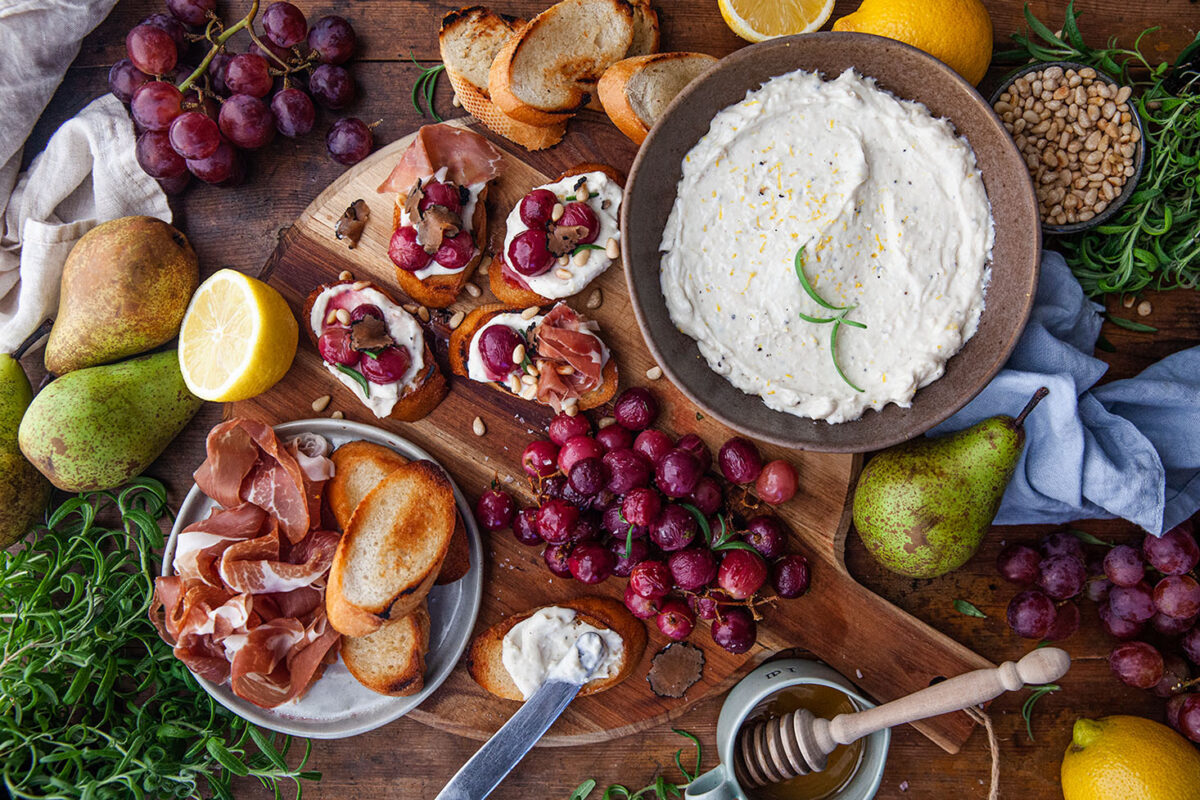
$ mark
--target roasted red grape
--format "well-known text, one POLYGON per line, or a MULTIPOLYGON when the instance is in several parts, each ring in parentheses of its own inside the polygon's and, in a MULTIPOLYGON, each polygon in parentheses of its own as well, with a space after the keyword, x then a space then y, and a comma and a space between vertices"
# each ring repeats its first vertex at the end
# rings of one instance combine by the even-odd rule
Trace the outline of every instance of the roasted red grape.
POLYGON ((215 152, 221 141, 221 132, 216 122, 207 115, 197 111, 188 111, 175 118, 169 127, 169 139, 171 147, 182 157, 188 159, 199 159, 208 157, 215 152))
POLYGON ((1151 625, 1156 631, 1165 636, 1172 637, 1179 637, 1188 631, 1196 622, 1198 617, 1177 618, 1158 612, 1151 618, 1151 625))
POLYGON ((1155 612, 1155 608, 1152 590, 1144 581, 1132 587, 1115 586, 1109 591, 1108 604, 1114 616, 1127 621, 1136 622, 1145 622, 1152 618, 1155 612))
POLYGON ((670 570, 664 562, 656 560, 645 560, 635 565, 631 571, 628 585, 638 594, 644 597, 660 598, 666 595, 672 588, 672 575, 670 570))
POLYGON ((766 582, 768 570, 766 564, 760 556, 753 552, 740 549, 733 549, 724 554, 717 573, 717 585, 732 598, 740 600, 752 597, 766 582))
POLYGON ((512 523, 512 527, 515 538, 523 544, 531 546, 540 544, 544 541, 537 530, 537 508, 528 508, 517 512, 512 523))
POLYGON ((644 539, 635 538, 628 541, 624 538, 612 538, 608 545, 616 560, 613 569, 613 574, 619 577, 629 577, 633 567, 650 556, 650 547, 644 539))
POLYGON ((543 558, 549 570, 559 578, 572 578, 569 562, 569 555, 574 546, 570 542, 561 544, 549 544, 543 552, 543 558))
POLYGON ((695 614, 684 600, 672 598, 663 603, 656 619, 657 626, 664 635, 675 641, 682 641, 690 635, 695 625, 695 614))
POLYGON ((428 266, 431 257, 417 241, 417 232, 413 226, 408 225, 399 227, 395 230, 390 241, 388 253, 389 257, 398 268, 409 272, 415 272, 428 266))
POLYGON ((507 262, 517 273, 527 276, 538 276, 548 271, 555 262, 553 254, 549 251, 547 238, 544 232, 531 229, 518 233, 510 243, 507 252, 507 262))
POLYGON ((712 455, 704 441, 697 434, 689 433, 679 438, 676 443, 676 448, 692 454, 697 460, 701 467, 701 472, 705 472, 712 466, 712 455))
POLYGON ((729 652, 737 654, 746 652, 753 646, 756 639, 756 623, 748 610, 738 607, 723 609, 717 619, 713 622, 711 632, 715 642, 729 652))
POLYGON ((516 504, 512 496, 503 490, 493 487, 482 494, 476 504, 475 510, 477 520, 487 531, 497 531, 509 527, 513 522, 516 512, 516 504))
POLYGON ((1068 602, 1058 606, 1054 623, 1045 638, 1050 641, 1060 641, 1068 638, 1079 629, 1081 618, 1079 608, 1073 603, 1068 602))
POLYGON ((422 186, 423 196, 418 205, 418 209, 423 212, 435 205, 439 205, 455 213, 460 213, 462 209, 462 203, 460 193, 457 187, 452 184, 433 180, 422 186))
POLYGON ((563 213, 557 224, 561 226, 580 226, 586 229, 584 234, 579 238, 579 242, 583 244, 594 243, 598 235, 600 226, 597 216, 586 203, 576 201, 565 204, 563 213))
POLYGON ((554 193, 546 189, 539 188, 531 191, 523 197, 519 207, 519 214, 521 221, 530 229, 544 229, 546 224, 550 222, 554 205, 558 203, 558 199, 554 193))
POLYGON ((605 546, 593 541, 585 541, 576 545, 572 550, 568 560, 568 565, 573 577, 583 583, 588 584, 598 584, 612 575, 616 563, 616 559, 612 552, 605 546))
POLYGON ((568 475, 576 462, 589 458, 599 459, 605 455, 604 448, 590 436, 578 435, 570 438, 561 447, 558 454, 557 465, 560 471, 568 475))
POLYGON ((1006 614, 1009 627, 1022 638, 1043 639, 1051 629, 1056 619, 1056 609, 1052 600, 1040 590, 1026 590, 1017 594, 1009 603, 1006 614))
POLYGON ((538 512, 537 519, 538 531, 544 540, 552 544, 560 544, 569 541, 572 537, 574 527, 579 518, 580 511, 577 507, 562 499, 552 498, 544 503, 538 512))
POLYGON ((652 468, 646 459, 634 450, 615 450, 605 453, 602 457, 609 474, 607 489, 615 494, 624 494, 636 488, 643 487, 649 485, 652 475, 652 468))
POLYGON ((653 424, 659 412, 658 402, 649 391, 641 387, 633 387, 622 392, 614 403, 614 417, 618 424, 632 431, 641 431, 653 424))
POLYGON ((149 81, 136 89, 130 103, 132 116, 136 124, 146 130, 166 131, 173 120, 182 113, 182 94, 174 85, 163 81, 149 81))
POLYGON ((1146 536, 1143 542, 1143 554, 1150 565, 1165 575, 1186 573, 1195 568, 1200 558, 1200 550, 1194 537, 1192 524, 1190 520, 1166 532, 1162 537, 1146 536))
POLYGON ((1200 666, 1200 626, 1196 626, 1183 635, 1181 642, 1181 646, 1184 653, 1192 663, 1200 666))
POLYGON ((627 609, 638 619, 648 619, 656 616, 658 612, 657 597, 648 597, 637 593, 631 581, 626 587, 624 595, 624 602, 627 609))
POLYGON ((1112 584, 1106 577, 1091 577, 1085 585, 1084 593, 1087 598, 1093 602, 1100 603, 1106 600, 1112 584))
POLYGON ((1153 589, 1153 599, 1155 607, 1160 613, 1179 619, 1191 618, 1200 613, 1200 584, 1189 575, 1168 575, 1160 580, 1153 589))
POLYGON ((637 434, 632 448, 646 457, 652 465, 656 465, 664 455, 674 449, 674 445, 669 436, 662 432, 654 429, 647 429, 637 434))
POLYGON ((634 441, 633 434, 621 426, 613 424, 600 429, 595 433, 595 437, 607 451, 631 449, 634 441))
POLYGON ((354 101, 355 87, 353 78, 345 68, 327 63, 316 67, 310 76, 308 86, 314 100, 327 108, 334 110, 342 109, 354 101))
POLYGON ((169 178, 178 177, 186 172, 186 162, 171 146, 168 134, 163 131, 146 131, 138 137, 135 148, 135 155, 139 165, 146 174, 156 178, 169 178))
POLYGON ((762 457, 754 443, 744 437, 733 437, 725 442, 721 447, 718 454, 718 462, 722 473, 726 479, 735 484, 747 484, 756 480, 761 472, 763 467, 762 457))
POLYGON ((743 539, 750 545, 762 556, 767 559, 773 559, 783 554, 787 538, 786 530, 778 518, 772 515, 761 515, 750 519, 747 523, 747 529, 743 539))
POLYGON ((350 58, 356 46, 356 36, 351 25, 343 18, 334 14, 320 18, 311 28, 308 34, 308 46, 319 55, 322 61, 332 64, 341 64, 350 58))
POLYGON ((270 106, 275 116, 276 128, 283 136, 294 137, 305 135, 311 131, 315 122, 315 109, 310 97, 303 90, 293 87, 287 87, 276 93, 272 98, 270 106))
POLYGON ((621 512, 626 522, 639 526, 650 526, 659 516, 662 506, 660 495, 652 489, 640 487, 631 490, 625 495, 621 505, 621 512))
POLYGON ((1055 555, 1043 559, 1039 564, 1038 584, 1049 597, 1056 600, 1065 600, 1075 597, 1082 591, 1086 578, 1086 568, 1080 559, 1072 555, 1055 555))
POLYGON ((148 75, 166 75, 177 65, 178 49, 172 35, 161 28, 151 24, 141 24, 136 26, 127 34, 126 41, 127 54, 134 67, 148 75))
POLYGON ((713 552, 706 547, 688 547, 669 554, 667 564, 675 585, 681 589, 688 591, 699 590, 711 583, 717 576, 719 567, 713 552))
POLYGON ((132 99, 134 92, 142 85, 152 79, 148 75, 138 70, 128 58, 124 58, 115 63, 109 71, 108 84, 110 91, 122 102, 128 104, 132 99))
POLYGON ((605 468, 601 459, 597 457, 587 457, 576 461, 568 471, 568 484, 583 497, 591 498, 601 491, 606 484, 605 468))
POLYGON ((1128 545, 1119 545, 1109 550, 1105 556, 1103 564, 1105 575, 1112 584, 1120 586, 1133 586, 1142 581, 1145 572, 1143 559, 1139 551, 1128 545))
POLYGON ((385 347, 372 357, 365 353, 360 363, 360 370, 367 380, 375 384, 388 384, 401 380, 408 371, 412 363, 412 357, 410 351, 403 347, 385 347))
POLYGON ((663 456, 655 466, 655 485, 667 496, 673 498, 684 498, 694 489, 702 474, 700 463, 691 453, 679 449, 675 449, 663 456))
POLYGON ((796 470, 789 462, 782 460, 774 460, 764 466, 755 483, 755 491, 759 498, 772 505, 779 505, 787 502, 796 494, 798 487, 798 478, 796 470))
POLYGON ((373 144, 373 136, 369 127, 362 120, 355 118, 344 118, 336 121, 330 128, 326 137, 326 147, 331 158, 338 163, 349 166, 357 163, 369 155, 373 144))
POLYGON ((270 92, 273 82, 267 59, 255 53, 242 53, 233 57, 227 66, 224 81, 232 93, 249 95, 258 98, 263 98, 270 92))
POLYGON ((241 168, 239 157, 235 149, 226 141, 222 140, 217 149, 213 154, 206 158, 187 161, 187 167, 190 172, 201 180, 211 184, 222 184, 236 177, 241 168))
POLYGON ((305 40, 308 34, 308 28, 306 19, 302 11, 294 5, 288 2, 272 2, 263 13, 262 21, 263 29, 267 37, 278 46, 289 48, 305 40))
POLYGON ((571 438, 577 436, 588 436, 592 433, 591 422, 584 415, 569 416, 561 412, 555 416, 548 425, 548 433, 550 440, 561 447, 571 438))
POLYGON ((720 508, 724 499, 720 486, 714 478, 704 475, 699 480, 687 497, 688 501, 695 506, 706 516, 715 514, 720 508))
POLYGON ((712 591, 701 594, 688 594, 688 603, 699 619, 711 620, 716 618, 720 604, 712 591))
POLYGON ((779 596, 790 599, 801 596, 808 590, 810 583, 810 571, 808 559, 800 554, 789 554, 778 558, 772 566, 771 573, 773 587, 779 596))
POLYGON ((171 14, 186 24, 194 26, 202 26, 206 23, 209 13, 214 11, 216 6, 216 0, 166 0, 166 5, 171 14))
POLYGON ((246 94, 235 94, 223 102, 218 119, 220 130, 231 143, 242 149, 255 149, 266 145, 274 138, 276 131, 274 115, 264 102, 257 97, 246 94))
POLYGON ((698 528, 696 520, 687 510, 676 504, 667 503, 650 526, 649 535, 652 542, 666 553, 684 548, 695 539, 698 528))
POLYGON ((330 325, 317 340, 317 350, 325 360, 332 364, 340 364, 346 367, 357 366, 363 354, 355 350, 350 341, 350 329, 330 325))
POLYGON ((559 448, 551 442, 546 440, 534 440, 527 445, 522 454, 522 467, 528 476, 538 478, 553 475, 557 468, 556 464, 559 448))
POLYGON ((465 268, 474 256, 476 251, 474 240, 470 232, 463 229, 453 236, 444 238, 440 246, 434 255, 434 260, 447 269, 458 270, 465 268))
POLYGON ((1124 683, 1135 688, 1146 689, 1153 688, 1162 677, 1164 669, 1163 657, 1154 647, 1142 641, 1133 641, 1120 644, 1113 648, 1108 657, 1111 670, 1124 683))
POLYGON ((1037 579, 1041 557, 1038 552, 1027 546, 1016 544, 1011 544, 1002 549, 997 558, 997 569, 1005 580, 1022 585, 1028 585, 1034 583, 1037 579))

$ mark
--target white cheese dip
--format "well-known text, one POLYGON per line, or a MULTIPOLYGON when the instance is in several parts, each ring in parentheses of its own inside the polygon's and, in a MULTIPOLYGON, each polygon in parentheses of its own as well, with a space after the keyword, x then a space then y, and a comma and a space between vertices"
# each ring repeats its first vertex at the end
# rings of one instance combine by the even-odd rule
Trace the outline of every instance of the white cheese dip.
MULTIPOLYGON (((572 263, 565 267, 572 275, 568 278, 560 278, 557 274, 559 267, 555 266, 539 276, 519 275, 532 292, 549 299, 558 299, 576 294, 604 272, 614 262, 606 254, 605 249, 610 238, 620 242, 618 215, 622 196, 622 188, 602 172, 596 171, 573 176, 534 188, 546 189, 557 195, 563 204, 577 200, 575 185, 584 178, 590 193, 597 193, 596 197, 590 197, 587 204, 596 215, 599 225, 597 237, 593 243, 601 249, 591 249, 587 260, 582 266, 572 263)), ((506 233, 503 252, 507 256, 511 244, 517 235, 529 229, 520 218, 520 201, 506 218, 506 233)))
MULTIPOLYGON (((482 182, 466 186, 469 193, 468 202, 461 208, 462 230, 473 233, 473 220, 480 193, 487 183, 482 182)), ((460 273, 466 266, 455 269, 448 268, 431 258, 427 266, 412 273, 417 279, 421 280, 434 275, 450 275, 460 273)), ((432 181, 444 182, 448 172, 448 167, 442 167, 435 173, 420 179, 422 187, 432 181)), ((402 208, 398 227, 404 227, 414 224, 406 209, 402 208)))
POLYGON ((558 607, 548 607, 540 609, 514 626, 502 640, 502 663, 524 698, 528 699, 547 680, 554 678, 582 683, 586 675, 575 647, 576 642, 583 634, 591 632, 599 634, 607 649, 588 683, 616 675, 624 655, 624 645, 621 636, 612 630, 597 628, 579 619, 573 609, 558 607))
POLYGON ((355 293, 354 306, 365 303, 376 305, 383 313, 388 332, 398 347, 407 348, 411 357, 411 365, 399 381, 387 384, 369 383, 370 395, 365 394, 359 383, 332 364, 322 361, 327 370, 344 385, 380 419, 389 415, 403 392, 424 367, 424 334, 416 319, 390 301, 385 295, 369 287, 354 291, 352 283, 342 283, 325 290, 315 299, 308 322, 318 338, 322 332, 327 309, 333 299, 348 292, 355 293))
POLYGON ((994 233, 990 206, 971 146, 943 119, 935 119, 922 104, 897 99, 850 69, 831 82, 803 70, 775 77, 714 117, 709 129, 684 159, 677 195, 662 236, 661 285, 672 321, 695 341, 711 368, 744 392, 760 396, 770 409, 835 423, 858 419, 867 408, 908 407, 915 392, 942 375, 946 361, 975 333, 984 303, 994 233), (817 294, 834 307, 853 307, 846 317, 867 327, 839 326, 836 358, 847 379, 862 389, 859 393, 839 376, 829 349, 833 324, 803 321, 798 314, 824 319, 838 314, 820 306, 804 292, 795 272, 795 253, 804 246, 804 271, 817 294))

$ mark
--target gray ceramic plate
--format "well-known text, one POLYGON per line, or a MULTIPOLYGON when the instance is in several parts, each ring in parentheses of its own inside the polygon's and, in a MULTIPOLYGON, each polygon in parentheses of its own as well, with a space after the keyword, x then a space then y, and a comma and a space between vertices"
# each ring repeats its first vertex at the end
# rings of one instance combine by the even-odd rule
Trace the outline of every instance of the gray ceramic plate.
MULTIPOLYGON (((434 692, 449 675, 469 642, 482 598, 482 545, 471 508, 455 484, 454 489, 457 506, 468 531, 471 565, 467 575, 455 583, 435 587, 429 594, 431 633, 424 687, 419 693, 406 697, 390 697, 373 692, 357 682, 338 658, 300 700, 272 709, 263 709, 235 695, 228 684, 218 685, 197 677, 201 686, 223 706, 255 724, 278 732, 313 738, 343 738, 373 730, 406 714, 434 692)), ((274 427, 281 438, 309 431, 327 437, 335 448, 351 440, 366 440, 391 448, 408 458, 434 461, 428 453, 404 439, 376 427, 348 421, 325 419, 294 420, 274 427)), ((205 517, 217 505, 193 486, 183 503, 165 548, 161 574, 170 575, 178 533, 185 527, 205 517)))
POLYGON ((916 49, 889 39, 858 33, 816 33, 772 40, 744 48, 722 60, 678 95, 642 145, 629 176, 621 211, 623 257, 635 314, 649 347, 665 374, 697 405, 732 428, 753 437, 790 447, 835 452, 863 452, 883 448, 919 435, 955 412, 981 391, 1006 361, 1027 321, 1037 283, 1041 236, 1032 183, 1017 149, 986 101, 945 64, 916 49), (858 420, 834 425, 771 410, 757 397, 741 392, 708 367, 692 339, 673 326, 659 284, 660 237, 675 197, 683 157, 707 130, 714 115, 772 77, 802 68, 834 77, 850 67, 877 80, 879 86, 901 98, 923 102, 935 116, 948 118, 973 147, 993 210, 995 229, 991 282, 977 333, 947 365, 944 376, 919 391, 907 410, 891 404, 881 411, 868 411, 858 420))

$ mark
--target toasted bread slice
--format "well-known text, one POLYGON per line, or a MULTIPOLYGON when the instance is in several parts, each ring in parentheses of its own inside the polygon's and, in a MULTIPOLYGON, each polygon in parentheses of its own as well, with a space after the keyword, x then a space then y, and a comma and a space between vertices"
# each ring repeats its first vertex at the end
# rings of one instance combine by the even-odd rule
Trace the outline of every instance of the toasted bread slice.
POLYGON ((492 100, 502 112, 520 121, 536 125, 552 125, 585 106, 590 98, 589 89, 612 63, 624 58, 634 40, 634 12, 629 0, 563 0, 536 16, 501 48, 490 68, 488 87, 492 100))
POLYGON ((359 502, 339 543, 330 571, 326 592, 326 609, 333 628, 348 636, 364 636, 379 629, 386 621, 405 617, 419 605, 433 585, 446 554, 455 525, 456 512, 452 486, 442 469, 429 461, 416 461, 400 466, 384 478, 359 502))
MULTIPOLYGON (((620 602, 607 597, 583 596, 555 605, 576 610, 577 618, 597 628, 615 631, 623 640, 624 652, 617 673, 602 680, 591 681, 580 690, 580 696, 599 693, 619 684, 631 674, 640 662, 647 643, 647 634, 643 623, 636 619, 620 602)), ((505 636, 514 626, 545 606, 510 616, 482 632, 473 641, 467 653, 467 667, 471 676, 482 688, 501 698, 520 701, 524 699, 502 662, 502 644, 505 636)))
MULTIPOLYGON (((519 309, 502 304, 487 304, 477 307, 467 314, 462 323, 450 335, 448 356, 452 372, 462 377, 468 377, 468 365, 470 344, 476 332, 492 318, 499 313, 515 311, 519 309)), ((610 357, 603 367, 601 385, 580 397, 578 403, 578 410, 588 410, 599 406, 607 402, 615 395, 618 384, 618 372, 614 357, 610 357)), ((495 382, 488 382, 489 385, 502 392, 512 394, 508 388, 495 382)))
MULTIPOLYGON (((340 528, 346 531, 354 511, 363 498, 390 473, 408 462, 407 458, 387 447, 363 440, 349 442, 336 449, 331 457, 335 465, 335 476, 326 484, 325 497, 340 528)), ((436 583, 442 585, 460 580, 470 570, 470 547, 465 526, 456 508, 455 528, 436 583)))
MULTIPOLYGON (((505 253, 500 253, 498 258, 494 259, 488 274, 489 286, 499 301, 511 306, 528 307, 534 305, 544 305, 556 301, 540 295, 518 283, 505 267, 505 253)), ((555 180, 556 182, 568 177, 597 171, 602 172, 619 186, 624 186, 625 176, 618 170, 608 165, 593 163, 582 163, 560 174, 555 180)))
POLYGON ((625 59, 612 65, 601 78, 598 87, 599 96, 606 112, 615 125, 630 139, 640 145, 673 98, 695 78, 717 62, 717 58, 701 53, 672 52, 650 54, 625 59))
MULTIPOLYGON (((433 411, 450 390, 426 338, 422 353, 422 369, 404 389, 388 416, 389 418, 412 423, 423 418, 433 411)), ((352 280, 340 280, 319 286, 310 293, 304 305, 302 320, 310 341, 315 349, 318 339, 318 334, 309 323, 313 306, 321 293, 330 287, 355 282, 352 280)), ((399 310, 399 306, 386 290, 373 283, 366 282, 366 287, 379 292, 399 310)), ((355 396, 356 403, 359 398, 355 396)))
MULTIPOLYGON (((632 42, 625 54, 626 58, 658 52, 660 43, 660 27, 657 13, 649 4, 648 0, 630 0, 633 6, 634 18, 634 30, 632 42)), ((587 83, 590 99, 586 107, 598 111, 605 111, 602 102, 598 95, 597 82, 591 81, 587 83)))
POLYGON ((341 654, 346 667, 359 682, 373 691, 390 696, 407 696, 417 693, 424 687, 425 657, 429 647, 430 621, 426 602, 422 601, 412 613, 403 618, 387 622, 374 632, 363 637, 343 637, 341 641, 341 654))
POLYGON ((498 14, 480 5, 449 12, 443 17, 439 34, 439 49, 446 73, 462 106, 479 121, 498 134, 530 150, 544 149, 558 143, 565 136, 566 120, 547 126, 529 125, 509 117, 493 104, 487 90, 490 66, 504 43, 523 27, 525 21, 506 15, 498 14))
MULTIPOLYGON (((454 302, 472 276, 482 257, 487 243, 487 218, 486 203, 489 187, 485 185, 480 191, 472 217, 472 235, 475 245, 475 254, 462 270, 448 274, 436 274, 420 279, 413 273, 398 267, 394 269, 398 285, 412 299, 430 308, 445 308, 454 302)), ((408 195, 405 190, 397 194, 393 212, 393 230, 399 226, 401 217, 408 195)))

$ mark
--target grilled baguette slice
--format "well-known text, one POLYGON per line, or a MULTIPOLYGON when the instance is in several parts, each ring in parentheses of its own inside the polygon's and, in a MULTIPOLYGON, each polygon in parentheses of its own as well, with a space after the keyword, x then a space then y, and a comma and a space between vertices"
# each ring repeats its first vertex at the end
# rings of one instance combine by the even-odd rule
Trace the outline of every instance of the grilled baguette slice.
POLYGON ((341 656, 347 668, 360 683, 378 693, 393 696, 407 696, 417 693, 424 687, 425 657, 429 647, 430 621, 426 601, 422 602, 412 613, 403 618, 389 621, 373 633, 360 637, 343 637, 341 641, 341 656))
POLYGON ((498 14, 482 6, 474 6, 449 12, 443 17, 439 34, 440 55, 448 77, 462 106, 478 120, 496 133, 531 151, 545 149, 560 142, 566 132, 566 120, 547 126, 526 124, 504 114, 492 101, 488 92, 488 73, 496 55, 508 39, 524 26, 524 21, 508 15, 498 14))
MULTIPOLYGON (((432 275, 420 279, 414 274, 395 266, 394 271, 399 287, 412 299, 430 308, 445 308, 454 302, 472 276, 482 257, 487 243, 487 215, 486 204, 489 187, 485 185, 479 193, 472 219, 472 237, 476 246, 475 254, 463 269, 455 273, 432 275)), ((398 193, 393 210, 393 230, 399 226, 401 217, 408 195, 406 190, 398 193)))
POLYGON ((555 125, 587 105, 592 85, 611 64, 625 57, 634 39, 634 11, 629 0, 563 0, 536 16, 501 48, 490 68, 488 86, 492 100, 502 112, 520 121, 535 125, 555 125))
POLYGON ((671 52, 638 56, 622 60, 610 66, 599 81, 598 92, 605 111, 614 124, 630 139, 640 145, 673 98, 695 78, 717 62, 716 58, 703 53, 671 52))
MULTIPOLYGON (((385 446, 362 440, 349 442, 336 449, 331 457, 335 465, 335 475, 326 485, 325 496, 341 530, 347 530, 354 511, 364 497, 390 473, 407 463, 408 459, 385 446)), ((456 510, 455 529, 435 584, 442 585, 455 582, 465 576, 470 567, 470 548, 464 523, 456 510)))
MULTIPOLYGON (((604 679, 591 681, 580 690, 580 696, 599 693, 619 684, 631 674, 641 661, 647 642, 647 634, 644 625, 630 614, 623 604, 610 598, 594 596, 583 596, 555 605, 575 610, 579 619, 597 628, 615 631, 622 639, 624 646, 623 658, 615 675, 604 679)), ((482 688, 501 698, 520 701, 525 700, 502 663, 502 644, 505 636, 517 624, 547 605, 508 617, 482 632, 473 641, 467 653, 467 667, 471 676, 482 688)))
POLYGON ((339 543, 330 570, 326 592, 326 608, 331 625, 347 636, 364 636, 378 630, 385 622, 406 617, 425 599, 442 566, 455 525, 456 512, 452 487, 442 469, 429 461, 416 461, 400 466, 384 478, 360 501, 339 543))
MULTIPOLYGON (((469 377, 468 366, 470 343, 476 332, 498 313, 518 311, 520 309, 501 304, 485 304, 474 309, 468 313, 461 324, 450 334, 448 355, 452 372, 462 377, 469 377)), ((579 398, 578 408, 582 411, 597 407, 607 402, 615 395, 618 384, 618 372, 614 357, 610 357, 602 371, 602 383, 596 388, 579 398)), ((487 383, 497 390, 511 395, 510 389, 495 382, 487 383)))
MULTIPOLYGON (((544 297, 517 283, 505 270, 502 263, 507 254, 501 253, 501 258, 494 260, 488 271, 488 283, 493 293, 502 303, 523 308, 534 305, 543 305, 555 302, 553 299, 544 297)), ((584 163, 575 166, 559 175, 555 182, 565 178, 597 171, 602 172, 620 186, 624 187, 625 175, 611 166, 594 163, 584 163)))
MULTIPOLYGON (((634 29, 632 42, 624 57, 629 58, 658 52, 660 43, 660 27, 657 13, 650 5, 648 0, 630 0, 634 14, 634 29)), ((590 99, 586 107, 598 111, 604 110, 595 81, 587 82, 590 99)))

